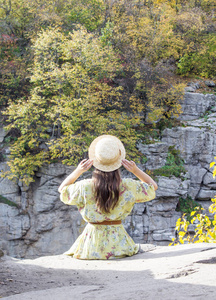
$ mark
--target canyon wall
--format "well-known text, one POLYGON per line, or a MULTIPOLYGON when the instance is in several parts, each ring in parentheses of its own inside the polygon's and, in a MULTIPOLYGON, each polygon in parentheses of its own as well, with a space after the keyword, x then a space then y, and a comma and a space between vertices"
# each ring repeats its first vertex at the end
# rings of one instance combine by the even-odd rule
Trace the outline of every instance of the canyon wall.
MULTIPOLYGON (((139 166, 142 168, 152 170, 163 167, 166 163, 169 147, 174 145, 176 150, 180 150, 180 154, 185 163, 186 172, 179 177, 169 177, 158 176, 158 187, 156 199, 147 203, 136 204, 131 214, 124 221, 125 228, 137 243, 152 243, 160 245, 167 245, 175 235, 175 226, 177 219, 182 215, 176 209, 180 197, 186 198, 188 196, 200 203, 206 210, 209 206, 211 198, 216 195, 216 182, 213 178, 209 165, 216 155, 216 96, 209 94, 204 95, 197 93, 186 92, 182 106, 182 113, 179 118, 182 122, 182 126, 165 129, 162 133, 161 141, 146 145, 139 143, 138 148, 145 158, 145 163, 139 166)), ((16 206, 0 203, 0 246, 9 256, 30 258, 45 255, 61 254, 68 249, 82 231, 85 225, 76 207, 64 205, 59 199, 57 188, 65 177, 69 174, 74 168, 55 163, 41 168, 35 175, 35 182, 28 187, 24 186, 21 182, 14 183, 6 179, 0 178, 0 195, 14 202, 16 206)), ((4 143, 5 133, 1 128, 0 133, 0 143, 4 143)), ((3 161, 0 166, 3 171, 7 166, 3 161)), ((132 176, 123 170, 122 176, 132 176)), ((89 177, 91 173, 86 173, 84 177, 89 177)))

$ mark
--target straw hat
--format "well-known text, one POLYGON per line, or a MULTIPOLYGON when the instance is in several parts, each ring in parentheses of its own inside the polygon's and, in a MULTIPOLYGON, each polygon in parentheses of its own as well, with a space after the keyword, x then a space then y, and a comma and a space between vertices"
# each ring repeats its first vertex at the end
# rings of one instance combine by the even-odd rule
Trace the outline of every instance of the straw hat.
POLYGON ((121 161, 125 158, 125 149, 122 143, 117 137, 110 135, 102 135, 98 137, 91 143, 91 144, 89 148, 89 158, 93 160, 93 166, 98 169, 105 172, 110 172, 118 169, 122 165, 121 161))

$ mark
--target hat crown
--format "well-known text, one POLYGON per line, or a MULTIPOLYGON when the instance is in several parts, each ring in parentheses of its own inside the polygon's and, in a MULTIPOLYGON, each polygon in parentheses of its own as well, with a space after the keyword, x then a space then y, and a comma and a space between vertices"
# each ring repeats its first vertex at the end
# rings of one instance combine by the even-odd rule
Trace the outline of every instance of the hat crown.
POLYGON ((114 143, 113 139, 109 138, 104 138, 98 142, 95 148, 95 155, 97 159, 100 163, 106 164, 110 164, 116 162, 121 154, 121 152, 117 143, 114 143))
POLYGON ((124 146, 120 140, 116 137, 111 135, 101 135, 93 140, 89 148, 89 158, 93 160, 93 166, 99 170, 103 171, 104 172, 110 172, 116 170, 121 167, 122 161, 125 157, 125 150, 124 146))

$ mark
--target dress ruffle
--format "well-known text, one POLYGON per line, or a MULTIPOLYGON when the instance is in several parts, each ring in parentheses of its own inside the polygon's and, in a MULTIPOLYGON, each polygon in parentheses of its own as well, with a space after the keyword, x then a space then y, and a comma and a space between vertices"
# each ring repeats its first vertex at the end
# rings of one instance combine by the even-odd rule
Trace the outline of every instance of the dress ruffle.
POLYGON ((85 228, 82 234, 80 235, 72 246, 65 254, 73 257, 79 259, 103 259, 101 260, 121 258, 127 256, 131 256, 139 252, 139 245, 135 244, 122 225, 98 225, 88 224, 85 228))

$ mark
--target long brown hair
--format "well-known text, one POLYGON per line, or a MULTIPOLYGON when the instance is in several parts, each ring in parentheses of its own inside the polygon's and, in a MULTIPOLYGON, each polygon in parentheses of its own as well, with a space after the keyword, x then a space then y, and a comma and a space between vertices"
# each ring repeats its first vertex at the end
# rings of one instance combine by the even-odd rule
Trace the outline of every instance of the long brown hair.
POLYGON ((102 212, 109 213, 111 209, 113 209, 116 205, 119 199, 120 189, 120 183, 121 179, 120 172, 121 171, 117 170, 109 172, 104 172, 97 169, 93 172, 93 176, 94 188, 95 192, 96 204, 100 211, 102 212))

